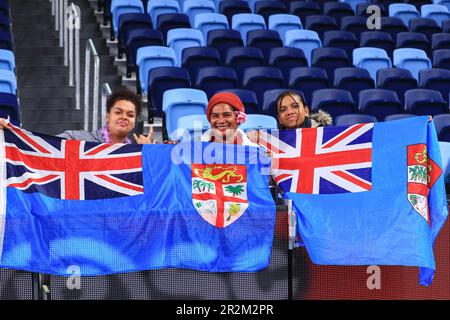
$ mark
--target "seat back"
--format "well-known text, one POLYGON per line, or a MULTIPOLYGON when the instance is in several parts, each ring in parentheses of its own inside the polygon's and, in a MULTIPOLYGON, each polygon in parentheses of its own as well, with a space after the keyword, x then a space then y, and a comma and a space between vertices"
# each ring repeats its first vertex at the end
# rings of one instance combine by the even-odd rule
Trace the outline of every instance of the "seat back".
POLYGON ((395 91, 383 89, 370 89, 368 90, 364 90, 360 92, 359 104, 358 108, 360 113, 374 116, 379 121, 383 121, 386 116, 400 113, 404 111, 404 109, 395 91))
POLYGON ((193 24, 197 30, 198 28, 203 34, 204 39, 207 40, 209 31, 213 30, 222 29, 228 29, 229 27, 228 21, 225 15, 216 13, 202 13, 195 15, 193 24))
POLYGON ((175 52, 176 56, 177 66, 181 66, 182 58, 182 53, 185 48, 201 46, 204 46, 204 42, 203 35, 201 31, 196 29, 178 28, 176 29, 172 29, 168 31, 167 36, 167 45, 172 48, 175 52))
POLYGON ((372 79, 376 80, 377 71, 383 68, 387 68, 392 66, 392 63, 385 50, 379 48, 371 47, 363 47, 361 48, 356 48, 353 52, 353 65, 356 67, 367 69, 372 78, 372 79))
POLYGON ((16 95, 17 87, 17 82, 16 77, 14 72, 9 70, 0 70, 0 92, 5 93, 16 95))
POLYGON ((303 28, 301 21, 299 17, 291 14, 275 14, 270 16, 269 15, 268 24, 268 29, 273 30, 278 32, 283 42, 285 42, 285 33, 290 30, 299 30, 303 28))
POLYGON ((322 47, 322 43, 317 32, 310 30, 288 30, 285 35, 285 46, 289 47, 293 47, 302 49, 308 62, 308 65, 311 65, 312 57, 312 50, 322 47))
POLYGON ((400 48, 393 51, 394 65, 395 67, 410 70, 411 73, 418 81, 419 77, 419 71, 425 69, 431 68, 431 61, 428 57, 425 51, 419 49, 411 48, 400 48))
POLYGON ((261 15, 246 13, 237 14, 232 17, 232 29, 237 30, 240 32, 244 43, 246 43, 247 35, 248 31, 253 30, 262 30, 266 29, 266 24, 264 19, 261 15))

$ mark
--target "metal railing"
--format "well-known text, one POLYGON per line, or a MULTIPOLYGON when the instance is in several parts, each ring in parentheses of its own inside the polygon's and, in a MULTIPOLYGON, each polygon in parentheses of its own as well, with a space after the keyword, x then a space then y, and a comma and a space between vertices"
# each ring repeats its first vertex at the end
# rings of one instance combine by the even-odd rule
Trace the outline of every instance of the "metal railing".
POLYGON ((99 56, 91 38, 86 43, 85 66, 84 93, 84 130, 88 130, 89 124, 89 93, 90 89, 89 85, 90 79, 90 67, 91 55, 93 56, 94 62, 93 94, 93 109, 92 130, 98 130, 98 115, 99 93, 99 73, 100 61, 99 56))
POLYGON ((101 123, 104 125, 106 122, 106 105, 108 97, 112 94, 112 91, 108 83, 104 83, 102 86, 101 97, 101 107, 100 105, 101 111, 101 123))

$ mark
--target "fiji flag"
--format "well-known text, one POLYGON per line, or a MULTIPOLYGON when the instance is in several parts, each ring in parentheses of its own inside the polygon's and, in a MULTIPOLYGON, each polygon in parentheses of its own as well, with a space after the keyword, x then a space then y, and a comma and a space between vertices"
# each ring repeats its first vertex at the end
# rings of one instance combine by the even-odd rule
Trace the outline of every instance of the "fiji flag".
POLYGON ((277 131, 263 136, 263 143, 273 154, 273 176, 287 197, 293 199, 297 215, 297 227, 311 259, 315 264, 336 265, 403 265, 420 267, 419 284, 428 286, 432 281, 435 268, 433 244, 448 215, 446 198, 439 146, 434 126, 427 116, 373 124, 362 124, 346 127, 332 127, 277 131))
POLYGON ((270 160, 256 148, 213 143, 189 142, 177 145, 147 145, 101 144, 64 139, 32 133, 12 126, 10 130, 0 130, 0 267, 19 269, 58 275, 70 275, 74 266, 79 267, 82 275, 98 275, 170 267, 219 272, 238 271, 255 271, 266 267, 269 262, 275 222, 275 206, 268 188, 268 176, 262 174, 270 169, 270 160))

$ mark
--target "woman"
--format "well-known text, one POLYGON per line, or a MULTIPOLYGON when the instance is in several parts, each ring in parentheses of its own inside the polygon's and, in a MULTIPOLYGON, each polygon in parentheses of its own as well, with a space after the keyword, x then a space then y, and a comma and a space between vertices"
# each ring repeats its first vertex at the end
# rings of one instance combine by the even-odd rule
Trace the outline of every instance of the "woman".
MULTIPOLYGON (((103 128, 91 132, 82 130, 69 130, 57 135, 66 139, 87 141, 91 142, 112 143, 124 143, 128 144, 133 142, 129 136, 135 126, 137 118, 141 112, 140 97, 132 91, 122 86, 107 99, 106 114, 106 123, 103 128)), ((153 136, 153 129, 151 126, 150 131, 148 136, 134 134, 135 141, 139 144, 154 143, 153 136)), ((0 127, 7 128, 8 122, 4 119, 0 119, 0 127)))
POLYGON ((209 100, 206 113, 207 118, 211 125, 211 129, 204 133, 201 140, 207 142, 216 142, 247 145, 258 146, 250 141, 243 130, 239 129, 238 126, 246 121, 245 107, 240 99, 236 94, 228 92, 222 92, 216 94, 209 100))

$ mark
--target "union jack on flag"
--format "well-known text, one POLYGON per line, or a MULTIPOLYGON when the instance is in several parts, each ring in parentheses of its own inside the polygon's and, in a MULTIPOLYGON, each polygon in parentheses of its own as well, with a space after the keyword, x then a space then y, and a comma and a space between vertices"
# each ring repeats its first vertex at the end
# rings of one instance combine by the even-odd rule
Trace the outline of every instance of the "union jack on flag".
POLYGON ((67 140, 56 137, 33 133, 11 125, 10 130, 4 130, 6 169, 6 185, 29 193, 40 192, 50 197, 71 200, 92 200, 136 195, 143 194, 142 159, 141 146, 136 145, 96 143, 73 140, 67 140))
POLYGON ((372 189, 372 145, 373 123, 349 126, 310 128, 306 128, 294 130, 273 130, 269 133, 263 132, 260 138, 260 144, 267 148, 272 154, 272 177, 284 192, 292 192, 306 194, 321 194, 348 193, 368 191, 372 189))

